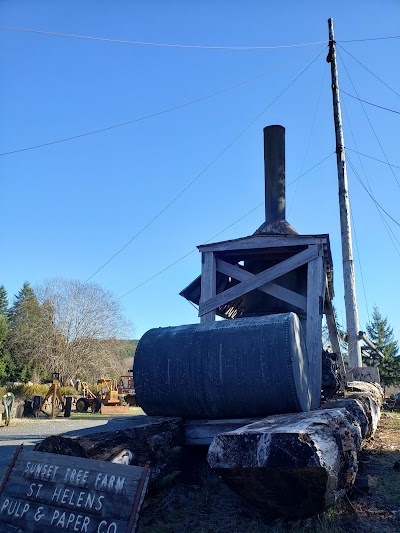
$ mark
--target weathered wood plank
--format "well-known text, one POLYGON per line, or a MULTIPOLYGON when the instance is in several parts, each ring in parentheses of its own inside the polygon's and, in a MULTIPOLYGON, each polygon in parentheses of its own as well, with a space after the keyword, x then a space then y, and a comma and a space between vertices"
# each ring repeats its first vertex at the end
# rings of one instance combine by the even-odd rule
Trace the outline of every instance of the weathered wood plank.
POLYGON ((193 445, 210 445, 214 437, 221 433, 232 431, 246 425, 250 424, 259 420, 260 419, 217 419, 215 420, 186 420, 184 423, 185 436, 186 440, 186 444, 193 445))
POLYGON ((264 236, 254 236, 246 237, 229 241, 225 241, 217 243, 208 244, 197 246, 201 252, 209 252, 244 250, 263 248, 268 248, 290 246, 303 246, 323 244, 328 242, 328 236, 323 235, 319 236, 299 236, 287 237, 281 236, 268 235, 264 236))
POLYGON ((311 407, 315 409, 319 407, 321 399, 322 365, 321 355, 322 353, 322 317, 324 306, 325 284, 326 276, 324 270, 324 264, 322 255, 322 251, 319 246, 314 246, 317 250, 317 257, 308 263, 307 284, 307 317, 306 338, 307 350, 313 376, 312 385, 312 400, 311 407))
POLYGON ((327 300, 325 302, 325 316, 327 324, 329 334, 329 338, 331 343, 332 351, 337 354, 338 358, 338 367, 340 378, 340 390, 344 389, 347 383, 346 376, 346 372, 343 357, 341 351, 339 340, 339 334, 334 313, 333 307, 331 301, 327 300))
POLYGON ((20 499, 9 499, 4 496, 0 496, 0 520, 19 528, 25 533, 53 533, 60 530, 74 531, 81 531, 89 533, 95 533, 102 530, 106 531, 109 526, 111 531, 117 533, 125 533, 127 528, 128 520, 109 519, 105 517, 93 515, 66 510, 64 512, 54 506, 33 502, 28 503, 20 499), (26 509, 25 504, 30 506, 26 509))
MULTIPOLYGON (((271 295, 292 305, 305 312, 307 308, 307 298, 293 291, 272 282, 265 284, 257 289, 267 294, 271 295)), ((255 277, 256 275, 235 265, 226 262, 217 258, 216 263, 217 270, 240 281, 244 281, 255 277)))
MULTIPOLYGON (((216 293, 216 266, 215 257, 213 252, 209 252, 205 253, 202 253, 202 266, 201 283, 201 287, 200 306, 203 302, 215 297, 216 293)), ((201 315, 199 311, 199 316, 201 316, 201 322, 210 322, 214 321, 216 315, 215 310, 210 310, 210 311, 201 315)))
POLYGON ((25 532, 52 532, 61 529, 90 532, 110 527, 112 532, 126 531, 134 501, 137 495, 144 470, 142 467, 121 465, 77 457, 71 457, 28 450, 21 450, 0 496, 0 521, 21 527, 25 532))
POLYGON ((312 246, 256 275, 254 278, 244 281, 232 287, 212 298, 200 304, 199 311, 199 315, 201 316, 247 293, 252 291, 286 273, 307 263, 313 259, 318 255, 318 246, 312 246))

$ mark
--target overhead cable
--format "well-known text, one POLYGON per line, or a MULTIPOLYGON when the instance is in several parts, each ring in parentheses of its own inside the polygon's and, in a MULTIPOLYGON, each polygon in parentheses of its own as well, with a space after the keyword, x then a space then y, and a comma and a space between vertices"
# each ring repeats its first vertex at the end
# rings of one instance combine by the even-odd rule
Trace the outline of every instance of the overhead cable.
POLYGON ((104 263, 86 280, 86 282, 90 280, 115 258, 149 227, 195 183, 233 144, 270 108, 312 65, 322 54, 325 50, 322 50, 283 90, 237 135, 211 162, 204 167, 202 171, 195 176, 172 200, 168 203, 144 226, 125 244, 104 263))
POLYGON ((354 91, 356 94, 365 115, 375 137, 377 142, 380 147, 385 159, 388 164, 394 178, 400 189, 400 183, 393 169, 388 160, 386 153, 371 121, 360 98, 357 90, 355 86, 349 73, 345 63, 339 52, 339 56, 341 60, 347 75, 349 79, 354 91))
POLYGON ((398 39, 400 38, 400 34, 399 36, 386 36, 380 37, 366 38, 360 39, 344 40, 336 41, 339 43, 344 43, 361 42, 372 41, 385 40, 398 39))
POLYGON ((391 166, 391 167, 400 169, 400 165, 396 165, 390 162, 384 161, 375 157, 365 154, 356 150, 350 148, 346 146, 345 149, 352 152, 356 153, 360 155, 376 161, 384 164, 387 165, 391 166))
MULTIPOLYGON (((177 264, 190 255, 197 251, 196 247, 189 252, 158 272, 136 286, 118 298, 118 300, 123 298, 136 290, 149 282, 177 264)), ((206 244, 213 240, 218 236, 248 216, 252 213, 259 208, 265 204, 262 202, 250 211, 245 214, 225 228, 212 237, 203 244, 206 244)))
POLYGON ((400 111, 395 110, 376 104, 362 99, 345 91, 341 89, 340 88, 340 92, 352 98, 359 100, 359 101, 367 104, 390 112, 395 113, 400 115, 400 111))
POLYGON ((357 173, 354 166, 351 161, 349 157, 347 156, 348 159, 351 167, 357 178, 360 183, 365 190, 376 205, 393 221, 396 225, 400 227, 400 222, 398 221, 383 208, 381 204, 377 201, 373 195, 368 189, 357 173))
POLYGON ((400 93, 399 93, 383 80, 370 69, 360 61, 352 54, 345 49, 344 47, 339 44, 340 48, 351 57, 358 63, 366 70, 391 91, 398 96, 400 96, 400 93))
MULTIPOLYGON (((300 170, 300 174, 302 174, 307 156, 309 151, 311 140, 313 133, 320 102, 326 73, 326 68, 323 69, 323 74, 319 93, 312 121, 309 135, 305 152, 300 170)), ((300 177, 296 184, 295 190, 292 197, 290 205, 288 210, 288 214, 290 214, 297 192, 300 181, 300 177)))
MULTIPOLYGON (((354 151, 358 156, 362 171, 368 186, 369 192, 373 195, 372 187, 369 180, 362 160, 359 153, 357 144, 351 124, 349 115, 348 115, 346 103, 343 101, 343 107, 347 118, 348 124, 353 141, 357 151, 354 151)), ((396 236, 376 203, 374 203, 374 207, 375 207, 379 215, 383 225, 396 251, 400 257, 400 253, 396 245, 395 240, 399 242, 396 236)), ((346 154, 350 165, 354 173, 358 179, 360 179, 354 165, 352 163, 346 149, 346 154)))
MULTIPOLYGON (((196 251, 198 250, 195 248, 187 253, 144 281, 139 284, 132 289, 120 296, 118 299, 119 300, 123 298, 136 290, 149 282, 174 266, 196 251)), ((238 219, 233 222, 222 230, 207 240, 204 244, 206 244, 212 241, 217 237, 248 216, 261 207, 264 206, 264 202, 262 202, 243 215, 238 219)), ((305 175, 310 172, 325 161, 332 156, 336 152, 333 152, 321 160, 312 167, 292 181, 286 186, 288 187, 296 182, 305 175)))
POLYGON ((178 48, 203 49, 230 50, 257 50, 274 49, 291 48, 327 44, 327 40, 295 44, 277 45, 245 46, 208 45, 190 44, 167 43, 125 40, 74 34, 55 32, 42 30, 4 26, 0 26, 0 29, 12 31, 40 34, 59 37, 80 39, 85 40, 106 42, 131 45, 178 48))
MULTIPOLYGON (((29 28, 25 28, 5 26, 0 26, 0 29, 10 31, 30 33, 69 38, 122 44, 148 46, 182 48, 229 50, 257 50, 272 49, 289 48, 310 46, 322 44, 327 44, 326 40, 292 44, 276 45, 244 46, 214 45, 187 44, 175 43, 166 43, 143 41, 135 41, 124 39, 117 39, 84 35, 49 31, 29 28)), ((347 43, 386 40, 396 39, 400 38, 400 36, 384 36, 380 37, 345 40, 336 41, 339 43, 347 43)))
POLYGON ((21 148, 1 153, 0 156, 5 156, 13 154, 37 149, 61 143, 67 142, 81 138, 101 133, 126 126, 175 111, 191 105, 211 98, 249 83, 266 75, 268 71, 242 81, 236 84, 193 100, 156 112, 126 121, 102 128, 79 134, 72 136, 66 137, 40 144, 21 148))
POLYGON ((400 242, 385 218, 383 216, 381 209, 384 211, 378 203, 374 198, 372 194, 366 187, 359 176, 357 171, 350 158, 347 156, 348 161, 351 168, 354 174, 363 187, 369 195, 373 201, 376 208, 381 218, 387 233, 398 255, 400 256, 400 252, 394 240, 396 240, 400 246, 400 242))

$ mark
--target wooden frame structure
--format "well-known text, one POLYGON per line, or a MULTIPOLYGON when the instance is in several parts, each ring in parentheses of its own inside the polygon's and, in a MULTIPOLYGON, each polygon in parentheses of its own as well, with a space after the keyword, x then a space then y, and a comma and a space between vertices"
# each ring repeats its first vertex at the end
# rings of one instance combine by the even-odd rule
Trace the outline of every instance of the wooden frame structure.
MULTIPOLYGON (((201 322, 215 321, 217 315, 225 317, 252 316, 248 313, 242 314, 238 312, 239 308, 243 309, 243 299, 253 291, 259 291, 283 303, 283 312, 293 311, 299 315, 305 333, 309 364, 312 371, 312 409, 320 406, 322 370, 321 360, 322 340, 322 315, 327 310, 332 309, 330 302, 333 296, 333 272, 328 235, 304 236, 302 235, 255 235, 233 240, 203 245, 198 247, 202 255, 202 275, 181 293, 186 298, 199 304, 199 314, 201 322), (295 271, 296 279, 300 279, 299 290, 285 286, 284 276, 295 271), (258 265, 266 265, 256 273, 251 271, 251 262, 256 260, 258 265)), ((340 350, 332 311, 329 330, 333 350, 340 350)), ((270 314, 276 312, 266 303, 263 310, 258 309, 255 314, 270 314)))

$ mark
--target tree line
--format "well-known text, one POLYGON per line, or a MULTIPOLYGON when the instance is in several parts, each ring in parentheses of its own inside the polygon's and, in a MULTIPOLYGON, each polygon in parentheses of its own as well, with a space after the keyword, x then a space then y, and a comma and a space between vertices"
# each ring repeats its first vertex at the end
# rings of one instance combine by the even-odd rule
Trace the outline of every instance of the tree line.
POLYGON ((53 372, 59 372, 64 382, 70 379, 93 380, 102 377, 116 377, 127 372, 131 368, 135 342, 121 339, 127 339, 130 331, 130 325, 123 316, 118 302, 111 292, 105 290, 97 284, 59 278, 53 278, 34 288, 26 281, 10 305, 5 287, 0 285, 0 384, 10 381, 26 382, 30 380, 36 383, 49 379, 53 372))

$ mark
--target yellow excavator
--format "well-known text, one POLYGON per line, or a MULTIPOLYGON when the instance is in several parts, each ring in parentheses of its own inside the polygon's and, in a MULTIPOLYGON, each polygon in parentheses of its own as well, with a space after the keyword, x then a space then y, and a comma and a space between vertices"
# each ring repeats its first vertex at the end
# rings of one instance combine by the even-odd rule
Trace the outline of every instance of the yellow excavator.
POLYGON ((101 410, 111 414, 114 411, 120 413, 128 409, 128 406, 122 406, 119 397, 117 383, 116 379, 102 378, 97 381, 96 390, 93 392, 85 381, 81 383, 82 389, 82 397, 77 400, 76 405, 76 411, 81 413, 86 412, 90 409, 94 414, 101 410))

